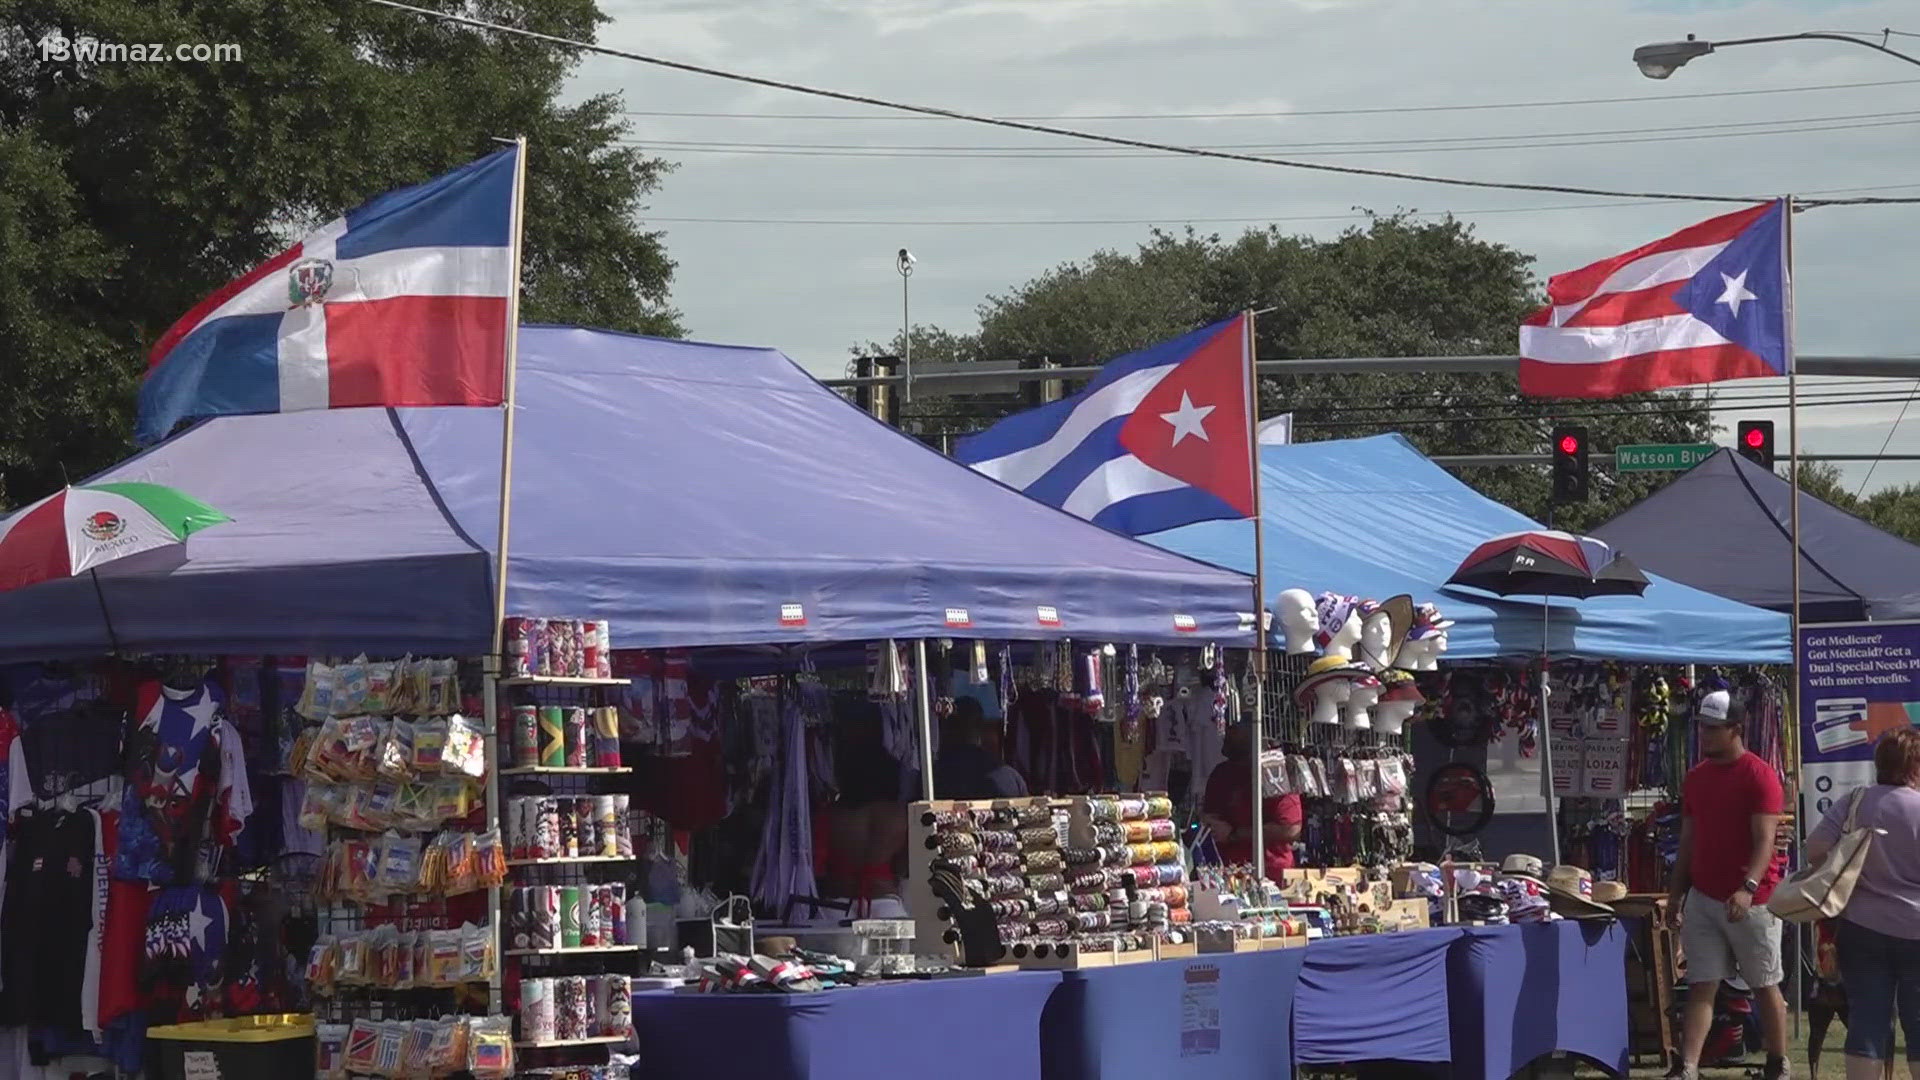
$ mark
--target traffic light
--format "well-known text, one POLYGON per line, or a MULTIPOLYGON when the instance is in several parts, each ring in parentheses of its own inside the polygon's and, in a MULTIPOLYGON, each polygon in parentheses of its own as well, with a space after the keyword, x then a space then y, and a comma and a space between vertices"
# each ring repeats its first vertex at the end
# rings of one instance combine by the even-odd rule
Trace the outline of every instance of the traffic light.
POLYGON ((1743 420, 1738 423, 1736 448, 1739 453, 1761 467, 1771 471, 1774 465, 1774 425, 1772 420, 1743 420))
POLYGON ((1557 504, 1585 502, 1588 497, 1589 489, 1588 441, 1586 428, 1577 426, 1555 426, 1552 431, 1552 501, 1557 504))

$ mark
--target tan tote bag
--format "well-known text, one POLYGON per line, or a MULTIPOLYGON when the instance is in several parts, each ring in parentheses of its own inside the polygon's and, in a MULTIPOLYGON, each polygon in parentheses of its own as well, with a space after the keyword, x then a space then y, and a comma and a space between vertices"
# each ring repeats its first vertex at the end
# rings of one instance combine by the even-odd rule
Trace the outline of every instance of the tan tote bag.
POLYGON ((1854 792, 1842 834, 1819 866, 1804 869, 1776 887, 1766 906, 1768 911, 1781 919, 1797 923, 1809 923, 1838 916, 1846 908, 1876 834, 1885 830, 1857 827, 1857 813, 1867 788, 1863 786, 1854 792))

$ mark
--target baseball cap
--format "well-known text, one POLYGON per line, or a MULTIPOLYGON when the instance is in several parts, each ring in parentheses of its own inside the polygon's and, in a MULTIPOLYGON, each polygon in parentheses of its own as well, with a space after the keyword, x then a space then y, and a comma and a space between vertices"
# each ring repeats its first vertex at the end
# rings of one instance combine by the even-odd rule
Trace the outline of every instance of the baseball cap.
POLYGON ((1700 701, 1695 710, 1695 719, 1697 723, 1710 726, 1723 726, 1744 722, 1744 708, 1733 702, 1730 692, 1724 690, 1716 690, 1705 695, 1700 701))

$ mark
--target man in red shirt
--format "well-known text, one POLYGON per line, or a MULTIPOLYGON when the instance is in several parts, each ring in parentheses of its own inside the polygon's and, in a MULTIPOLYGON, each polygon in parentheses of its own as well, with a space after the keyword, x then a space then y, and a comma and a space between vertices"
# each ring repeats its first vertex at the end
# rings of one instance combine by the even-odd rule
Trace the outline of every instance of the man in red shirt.
MULTIPOLYGON (((1209 775, 1204 793, 1201 820, 1211 830, 1222 859, 1229 864, 1252 864, 1253 835, 1252 722, 1228 728, 1221 747, 1225 758, 1209 775)), ((1303 813, 1300 795, 1291 793, 1264 799, 1264 836, 1266 873, 1270 880, 1279 880, 1282 870, 1294 866, 1294 844, 1302 830, 1303 813)))
POLYGON ((1720 982, 1737 974, 1753 990, 1768 1057, 1763 1080, 1783 1080, 1788 1074, 1786 1054, 1786 1006, 1782 995, 1781 924, 1764 906, 1780 876, 1775 857, 1775 829, 1782 812, 1783 788, 1774 770, 1744 747, 1745 708, 1726 691, 1712 691, 1701 700, 1695 718, 1703 761, 1686 775, 1682 791, 1682 832, 1669 897, 1669 917, 1680 929, 1689 989, 1685 1012, 1680 1059, 1669 1076, 1696 1078, 1720 982))

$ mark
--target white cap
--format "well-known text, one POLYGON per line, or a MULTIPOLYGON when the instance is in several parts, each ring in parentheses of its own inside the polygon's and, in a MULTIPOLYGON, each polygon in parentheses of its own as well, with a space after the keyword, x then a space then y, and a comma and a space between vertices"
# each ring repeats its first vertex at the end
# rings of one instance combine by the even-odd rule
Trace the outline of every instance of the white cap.
POLYGON ((1719 725, 1728 722, 1731 699, 1730 693, 1725 690, 1716 690, 1705 695, 1700 701, 1695 712, 1695 718, 1700 722, 1712 725, 1719 725))

